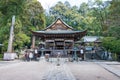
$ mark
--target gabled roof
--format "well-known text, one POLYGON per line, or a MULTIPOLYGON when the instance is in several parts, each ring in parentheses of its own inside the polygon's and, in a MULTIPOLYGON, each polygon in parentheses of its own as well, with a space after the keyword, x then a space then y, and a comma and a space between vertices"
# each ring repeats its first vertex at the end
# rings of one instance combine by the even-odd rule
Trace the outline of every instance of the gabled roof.
POLYGON ((43 30, 48 30, 53 28, 51 27, 58 27, 56 26, 57 24, 61 25, 61 27, 71 30, 73 30, 73 28, 64 22, 61 18, 57 18, 55 22, 54 22, 45 29, 43 30))

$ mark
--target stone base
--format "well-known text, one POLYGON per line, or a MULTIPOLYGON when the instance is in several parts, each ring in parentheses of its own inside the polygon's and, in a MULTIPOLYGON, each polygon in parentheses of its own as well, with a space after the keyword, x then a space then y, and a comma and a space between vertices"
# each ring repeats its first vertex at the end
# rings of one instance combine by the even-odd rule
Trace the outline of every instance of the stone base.
POLYGON ((17 58, 17 54, 15 53, 5 52, 3 58, 3 60, 15 60, 13 59, 17 58))

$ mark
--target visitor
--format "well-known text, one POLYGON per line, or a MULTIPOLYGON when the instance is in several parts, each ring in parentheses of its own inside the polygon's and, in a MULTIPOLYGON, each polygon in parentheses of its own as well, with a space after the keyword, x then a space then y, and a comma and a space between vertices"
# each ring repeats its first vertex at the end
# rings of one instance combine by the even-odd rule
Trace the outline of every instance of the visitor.
POLYGON ((33 54, 31 50, 29 53, 29 56, 30 62, 33 58, 33 54))
POLYGON ((93 53, 94 49, 95 48, 92 48, 91 53, 91 59, 95 58, 94 57, 93 53))
POLYGON ((96 49, 92 48, 91 59, 94 59, 95 50, 96 49))
POLYGON ((80 51, 82 60, 84 60, 84 52, 82 47, 80 51))
POLYGON ((29 61, 29 55, 28 51, 25 51, 25 61, 29 61))
POLYGON ((37 48, 36 47, 34 50, 34 58, 37 62, 38 52, 37 48))

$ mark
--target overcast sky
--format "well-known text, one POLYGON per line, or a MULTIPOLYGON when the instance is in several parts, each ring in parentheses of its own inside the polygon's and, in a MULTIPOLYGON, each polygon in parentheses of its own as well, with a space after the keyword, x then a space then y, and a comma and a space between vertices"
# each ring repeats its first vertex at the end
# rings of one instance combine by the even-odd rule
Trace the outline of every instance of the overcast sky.
MULTIPOLYGON (((73 7, 74 5, 79 6, 81 3, 86 2, 87 3, 89 0, 38 0, 40 2, 44 9, 48 10, 51 6, 54 6, 57 2, 61 1, 62 2, 64 3, 65 1, 68 1, 73 7)), ((103 1, 106 1, 106 0, 103 0, 103 1)), ((93 2, 94 0, 92 0, 93 2)), ((91 1, 91 0, 90 1, 91 1)))

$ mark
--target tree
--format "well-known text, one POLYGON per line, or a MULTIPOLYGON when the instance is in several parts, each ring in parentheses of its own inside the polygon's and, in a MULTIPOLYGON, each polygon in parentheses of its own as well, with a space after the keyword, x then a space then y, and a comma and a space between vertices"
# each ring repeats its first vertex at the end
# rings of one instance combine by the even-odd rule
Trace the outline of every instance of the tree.
POLYGON ((114 37, 106 37, 102 39, 102 45, 108 52, 108 50, 112 50, 113 48, 113 44, 111 43, 117 39, 114 37))
POLYGON ((105 1, 107 2, 102 2, 102 0, 94 0, 96 1, 91 4, 93 4, 90 8, 89 15, 90 13, 93 18, 94 16, 94 20, 92 24, 93 28, 93 30, 94 30, 96 35, 101 36, 99 35, 104 36, 105 36, 107 31, 108 31, 108 27, 109 28, 106 24, 106 21, 108 17, 107 16, 109 11, 108 10, 109 6, 109 2, 105 1))
POLYGON ((109 31, 108 32, 109 36, 113 36, 119 39, 120 39, 120 32, 119 34, 120 30, 120 21, 119 23, 120 19, 120 7, 119 9, 120 5, 119 6, 120 2, 119 0, 112 0, 111 3, 110 7, 109 8, 109 13, 107 21, 108 26, 110 26, 109 31))
MULTIPOLYGON (((30 29, 31 26, 33 26, 37 29, 35 30, 40 30, 44 28, 45 26, 45 20, 44 11, 40 3, 36 0, 31 0, 33 1, 28 1, 29 3, 26 2, 26 6, 24 10, 24 15, 28 17, 27 18, 21 17, 27 21, 28 20, 30 21, 29 25, 30 23, 30 27, 26 27, 30 29)), ((26 24, 25 22, 24 24, 26 24)))
POLYGON ((18 49, 24 46, 27 46, 31 44, 30 41, 31 34, 31 30, 40 30, 44 28, 45 24, 45 20, 44 11, 40 3, 36 0, 0 0, 0 34, 1 34, 0 38, 0 42, 5 45, 3 50, 5 50, 6 52, 7 47, 6 47, 8 43, 9 33, 8 35, 11 24, 11 19, 12 15, 15 15, 16 16, 15 29, 13 30, 15 30, 14 34, 15 32, 14 46, 15 50, 17 47, 18 49))
MULTIPOLYGON (((0 37, 0 42, 4 44, 8 43, 9 34, 8 34, 10 30, 9 30, 11 26, 11 19, 13 15, 17 15, 16 16, 18 19, 18 16, 22 13, 23 9, 22 6, 24 6, 24 2, 25 0, 20 1, 18 0, 14 1, 16 0, 11 0, 7 1, 9 0, 3 0, 5 1, 1 0, 0 3, 0 11, 2 15, 1 17, 0 15, 0 20, 2 20, 0 30, 0 34, 2 34, 0 37)), ((4 49, 6 49, 7 44, 6 46, 5 44, 4 49)), ((15 21, 17 22, 18 20, 15 21)), ((17 29, 17 26, 16 27, 17 29)))
POLYGON ((79 24, 82 18, 83 18, 78 12, 78 7, 76 6, 70 7, 72 6, 68 3, 70 2, 61 3, 63 2, 58 2, 56 5, 50 8, 50 12, 49 12, 51 17, 52 15, 54 18, 55 19, 59 17, 63 19, 67 24, 75 28, 76 29, 82 30, 83 29, 79 27, 80 25, 79 24))

